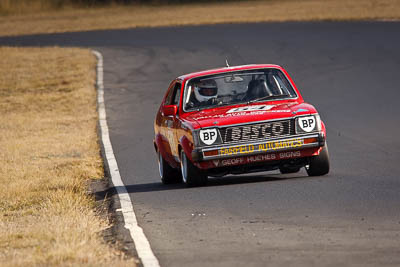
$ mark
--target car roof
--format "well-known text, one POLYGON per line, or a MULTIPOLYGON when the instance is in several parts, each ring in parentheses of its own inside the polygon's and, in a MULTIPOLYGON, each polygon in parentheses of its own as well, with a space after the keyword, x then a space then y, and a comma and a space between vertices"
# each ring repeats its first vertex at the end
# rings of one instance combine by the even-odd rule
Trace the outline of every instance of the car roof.
POLYGON ((177 79, 180 80, 186 80, 198 77, 215 74, 226 73, 243 70, 261 69, 268 68, 276 68, 282 70, 284 69, 281 66, 273 64, 252 64, 250 65, 233 66, 227 67, 219 68, 200 71, 187 74, 179 76, 177 79))

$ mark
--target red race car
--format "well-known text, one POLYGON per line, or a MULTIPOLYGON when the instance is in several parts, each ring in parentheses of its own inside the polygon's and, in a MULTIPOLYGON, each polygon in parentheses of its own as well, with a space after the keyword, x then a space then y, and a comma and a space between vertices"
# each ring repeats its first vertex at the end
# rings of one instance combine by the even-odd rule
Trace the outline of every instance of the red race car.
POLYGON ((181 76, 172 81, 164 97, 155 119, 154 127, 155 133, 154 146, 158 155, 159 169, 162 182, 166 184, 183 181, 189 186, 205 185, 209 176, 219 177, 228 174, 236 174, 279 169, 281 173, 296 173, 304 166, 309 176, 326 175, 329 171, 329 159, 325 126, 315 108, 304 101, 294 83, 286 71, 278 65, 246 65, 202 71, 181 76))

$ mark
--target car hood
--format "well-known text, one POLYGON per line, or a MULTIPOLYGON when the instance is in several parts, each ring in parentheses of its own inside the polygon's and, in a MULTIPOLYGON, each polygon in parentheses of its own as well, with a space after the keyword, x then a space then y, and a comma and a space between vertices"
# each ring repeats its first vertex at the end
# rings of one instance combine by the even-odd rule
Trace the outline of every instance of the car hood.
POLYGON ((221 107, 192 112, 187 114, 184 119, 192 124, 195 129, 216 126, 223 126, 251 122, 263 121, 286 118, 290 118, 296 116, 316 113, 315 109, 312 105, 305 103, 297 104, 299 103, 286 103, 282 104, 257 104, 225 107, 221 107))

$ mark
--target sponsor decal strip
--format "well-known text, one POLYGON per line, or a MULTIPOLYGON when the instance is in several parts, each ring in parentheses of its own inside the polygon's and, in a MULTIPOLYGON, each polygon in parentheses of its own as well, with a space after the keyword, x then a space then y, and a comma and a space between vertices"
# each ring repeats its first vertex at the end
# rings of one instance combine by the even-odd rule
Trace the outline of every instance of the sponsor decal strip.
POLYGON ((292 151, 263 154, 251 156, 233 158, 220 160, 213 160, 212 163, 213 163, 215 167, 222 167, 238 165, 243 164, 249 164, 253 163, 269 161, 274 160, 288 159, 302 157, 302 156, 306 156, 303 151, 299 150, 297 151, 292 151))
POLYGON ((289 148, 290 149, 303 147, 304 143, 303 139, 297 138, 293 138, 295 139, 290 139, 282 141, 272 141, 260 144, 240 145, 226 148, 222 148, 218 149, 218 155, 222 156, 231 155, 245 155, 250 153, 261 152, 270 152, 278 150, 285 149, 289 148))
POLYGON ((202 116, 195 118, 198 120, 205 119, 224 118, 236 117, 245 116, 251 116, 262 115, 266 113, 288 113, 293 112, 289 109, 280 109, 276 110, 263 110, 249 111, 229 112, 231 113, 226 112, 226 114, 218 114, 212 115, 202 116))

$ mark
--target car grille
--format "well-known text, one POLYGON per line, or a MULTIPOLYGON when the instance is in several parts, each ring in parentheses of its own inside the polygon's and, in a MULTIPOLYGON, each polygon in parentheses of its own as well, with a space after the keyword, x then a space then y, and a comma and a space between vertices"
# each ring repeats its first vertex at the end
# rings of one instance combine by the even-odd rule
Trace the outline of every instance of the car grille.
POLYGON ((239 143, 270 140, 278 138, 290 137, 290 136, 295 134, 295 122, 292 118, 292 120, 285 120, 254 124, 221 128, 220 129, 220 133, 224 144, 234 144, 239 143))

